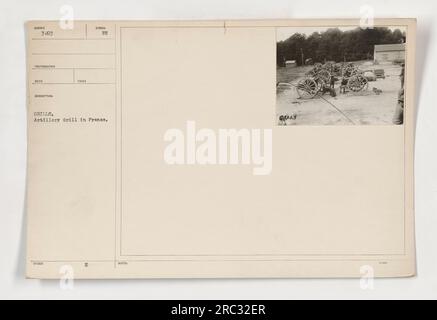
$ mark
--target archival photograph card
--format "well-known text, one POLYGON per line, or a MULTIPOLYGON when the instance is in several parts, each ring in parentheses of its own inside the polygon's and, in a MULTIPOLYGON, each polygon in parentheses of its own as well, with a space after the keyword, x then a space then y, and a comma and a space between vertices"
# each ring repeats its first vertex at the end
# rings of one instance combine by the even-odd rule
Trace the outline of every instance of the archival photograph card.
POLYGON ((74 25, 51 21, 31 21, 27 23, 28 160, 27 188, 27 278, 54 279, 70 276, 80 279, 177 278, 404 277, 415 275, 414 214, 413 197, 415 40, 416 24, 415 19, 376 19, 372 26, 361 26, 359 19, 333 20, 128 21, 74 21, 74 25))

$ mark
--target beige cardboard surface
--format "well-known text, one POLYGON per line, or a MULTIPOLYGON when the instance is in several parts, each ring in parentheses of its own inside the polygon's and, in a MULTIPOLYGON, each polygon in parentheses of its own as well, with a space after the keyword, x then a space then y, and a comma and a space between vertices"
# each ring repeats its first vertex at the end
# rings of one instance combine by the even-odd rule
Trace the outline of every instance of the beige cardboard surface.
POLYGON ((27 23, 29 132, 28 141, 28 250, 27 276, 34 278, 58 278, 63 276, 63 266, 71 266, 76 278, 235 277, 361 277, 364 266, 371 266, 378 277, 410 276, 415 274, 413 191, 415 21, 411 19, 375 20, 376 26, 407 26, 406 101, 404 125, 352 126, 305 126, 281 127, 275 125, 276 28, 282 26, 331 26, 357 25, 359 20, 333 20, 162 22, 154 21, 75 21, 74 30, 62 30, 57 22, 35 21, 27 23), (170 165, 163 160, 166 130, 175 128, 186 132, 187 121, 194 121, 197 129, 272 129, 272 169, 269 175, 253 175, 253 165, 242 164, 222 165, 170 165))

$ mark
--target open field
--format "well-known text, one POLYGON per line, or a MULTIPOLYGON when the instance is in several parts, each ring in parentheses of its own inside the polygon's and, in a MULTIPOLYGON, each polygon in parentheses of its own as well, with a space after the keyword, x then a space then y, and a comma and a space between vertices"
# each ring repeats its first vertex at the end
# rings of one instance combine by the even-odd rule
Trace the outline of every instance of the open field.
POLYGON ((384 69, 386 78, 368 82, 368 87, 359 92, 348 92, 345 94, 340 94, 340 82, 338 81, 335 85, 337 96, 333 98, 330 94, 318 95, 312 99, 304 100, 299 97, 294 86, 304 77, 306 72, 312 68, 312 66, 306 66, 291 68, 277 68, 277 83, 290 83, 292 86, 284 85, 277 86, 276 107, 276 112, 277 122, 280 115, 294 115, 295 119, 287 120, 287 125, 384 125, 391 124, 397 103, 398 95, 401 85, 399 76, 401 72, 401 66, 392 64, 378 65, 368 65, 369 63, 364 64, 364 61, 356 62, 362 70, 375 69, 384 69), (379 94, 374 93, 373 87, 383 91, 379 94))

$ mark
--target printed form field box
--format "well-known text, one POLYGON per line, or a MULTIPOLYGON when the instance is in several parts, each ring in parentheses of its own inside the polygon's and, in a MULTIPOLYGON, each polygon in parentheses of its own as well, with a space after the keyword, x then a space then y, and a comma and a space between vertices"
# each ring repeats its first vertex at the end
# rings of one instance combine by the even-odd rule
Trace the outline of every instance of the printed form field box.
POLYGON ((42 40, 34 41, 32 47, 32 55, 80 55, 84 54, 89 55, 113 55, 115 51, 115 42, 108 40, 70 40, 54 39, 52 40, 42 40))
POLYGON ((111 84, 115 83, 115 70, 111 69, 74 69, 75 77, 75 83, 88 83, 111 84))
POLYGON ((54 69, 46 68, 44 69, 37 69, 30 73, 31 81, 32 84, 50 84, 69 83, 73 83, 73 77, 74 69, 54 69))
POLYGON ((79 69, 84 68, 115 68, 115 59, 113 55, 34 55, 32 61, 31 67, 35 69, 38 68, 75 68, 79 69))

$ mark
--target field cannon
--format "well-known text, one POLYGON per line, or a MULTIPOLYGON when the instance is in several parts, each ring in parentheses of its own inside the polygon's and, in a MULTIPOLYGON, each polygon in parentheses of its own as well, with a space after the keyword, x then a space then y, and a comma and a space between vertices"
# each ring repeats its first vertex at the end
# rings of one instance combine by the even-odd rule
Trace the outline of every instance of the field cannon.
POLYGON ((329 62, 324 64, 316 63, 311 70, 306 73, 304 78, 299 81, 296 86, 296 90, 300 98, 305 99, 309 99, 314 98, 317 94, 325 92, 326 88, 333 89, 336 80, 340 79, 351 92, 358 92, 367 87, 367 80, 363 75, 363 71, 358 68, 355 64, 351 63, 343 64, 338 64, 333 62, 329 62))

